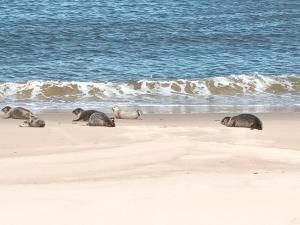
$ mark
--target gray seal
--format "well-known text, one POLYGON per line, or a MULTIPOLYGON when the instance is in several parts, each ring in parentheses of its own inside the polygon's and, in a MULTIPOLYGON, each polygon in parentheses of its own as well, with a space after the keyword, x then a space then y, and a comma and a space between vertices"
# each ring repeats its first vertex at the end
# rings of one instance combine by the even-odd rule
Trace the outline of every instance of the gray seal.
POLYGON ((241 127, 250 128, 251 130, 255 129, 260 130, 262 130, 262 123, 260 119, 255 116, 251 114, 241 114, 236 116, 230 117, 225 117, 221 120, 221 124, 222 124, 228 127, 241 127))
POLYGON ((5 117, 3 118, 9 119, 7 118, 18 119, 24 119, 26 120, 30 118, 30 116, 33 116, 33 113, 27 109, 26 109, 22 107, 17 107, 13 108, 9 106, 7 106, 1 109, 1 111, 5 113, 5 117))
POLYGON ((45 127, 46 124, 45 121, 35 116, 30 116, 30 118, 22 123, 20 126, 21 127, 45 127))
POLYGON ((96 112, 91 115, 87 124, 89 126, 102 126, 111 127, 115 127, 115 123, 114 118, 110 118, 104 113, 100 112, 96 112))
POLYGON ((79 120, 85 121, 89 121, 90 116, 94 113, 99 111, 93 110, 84 110, 81 108, 77 108, 71 112, 77 116, 77 119, 73 120, 74 121, 81 121, 79 120))
POLYGON ((136 119, 140 118, 143 114, 144 113, 140 110, 130 111, 121 110, 118 106, 114 106, 113 108, 112 106, 113 115, 114 113, 115 118, 120 119, 136 119))

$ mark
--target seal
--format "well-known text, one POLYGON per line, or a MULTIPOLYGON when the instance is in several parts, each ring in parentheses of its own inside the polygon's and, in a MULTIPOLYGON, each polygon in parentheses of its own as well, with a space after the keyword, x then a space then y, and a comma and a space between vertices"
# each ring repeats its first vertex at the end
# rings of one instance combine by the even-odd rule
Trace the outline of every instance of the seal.
POLYGON ((236 116, 230 117, 225 117, 221 120, 221 124, 226 126, 229 127, 243 127, 250 128, 251 130, 255 129, 260 130, 262 130, 262 123, 260 119, 255 116, 251 114, 241 114, 236 116))
POLYGON ((17 107, 13 108, 9 106, 7 106, 1 109, 1 111, 5 113, 5 117, 3 118, 8 119, 8 118, 17 119, 25 119, 25 120, 29 119, 29 117, 33 115, 33 113, 27 109, 26 109, 22 107, 17 107))
POLYGON ((112 106, 113 115, 114 113, 115 118, 120 119, 136 119, 140 118, 143 114, 144 113, 140 110, 131 111, 127 111, 121 110, 118 106, 114 106, 113 108, 112 106))
POLYGON ((96 112, 91 115, 87 124, 89 126, 102 126, 111 127, 115 127, 115 123, 114 118, 109 118, 105 113, 101 112, 96 112))
POLYGON ((28 120, 24 121, 21 125, 18 126, 22 127, 45 127, 46 124, 45 121, 33 115, 31 115, 28 120))
POLYGON ((99 111, 93 110, 84 110, 81 108, 77 108, 75 109, 71 112, 77 116, 77 119, 76 119, 72 121, 81 121, 79 120, 85 121, 89 121, 90 116, 94 113, 99 111))

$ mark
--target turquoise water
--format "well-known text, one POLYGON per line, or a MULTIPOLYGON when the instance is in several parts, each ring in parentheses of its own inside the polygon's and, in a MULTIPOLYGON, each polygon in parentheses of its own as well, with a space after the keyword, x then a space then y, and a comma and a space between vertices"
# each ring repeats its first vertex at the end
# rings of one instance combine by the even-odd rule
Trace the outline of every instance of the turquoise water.
POLYGON ((166 105, 175 106, 192 105, 204 107, 206 111, 209 106, 229 106, 240 105, 244 107, 252 105, 264 108, 274 106, 293 106, 297 108, 299 104, 300 80, 300 2, 295 0, 282 0, 252 1, 248 0, 232 1, 227 0, 217 1, 172 1, 168 0, 152 1, 83 1, 51 0, 37 1, 27 0, 21 1, 3 0, 0 7, 0 104, 27 105, 38 108, 72 107, 79 103, 90 107, 103 106, 114 104, 133 105, 166 105))

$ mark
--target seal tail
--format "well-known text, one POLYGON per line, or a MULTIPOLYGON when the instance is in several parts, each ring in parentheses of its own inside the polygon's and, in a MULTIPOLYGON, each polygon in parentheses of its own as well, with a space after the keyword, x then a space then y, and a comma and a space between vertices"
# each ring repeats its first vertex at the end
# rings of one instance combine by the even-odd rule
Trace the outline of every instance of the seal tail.
POLYGON ((140 109, 136 110, 136 111, 140 117, 141 115, 142 117, 143 113, 142 110, 138 110, 140 109))
POLYGON ((46 125, 44 121, 40 120, 38 121, 39 127, 45 127, 45 125, 46 125))
POLYGON ((260 130, 262 130, 263 129, 263 125, 261 121, 258 121, 257 129, 260 130))
POLYGON ((140 117, 143 115, 143 112, 140 110, 135 111, 137 112, 139 118, 140 117))

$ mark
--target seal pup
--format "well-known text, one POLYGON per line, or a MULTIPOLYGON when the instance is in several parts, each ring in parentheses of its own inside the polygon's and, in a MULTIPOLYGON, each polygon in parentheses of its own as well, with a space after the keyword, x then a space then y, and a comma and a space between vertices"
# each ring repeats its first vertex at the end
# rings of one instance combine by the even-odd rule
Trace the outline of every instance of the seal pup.
POLYGON ((35 116, 31 115, 29 119, 25 121, 20 125, 18 126, 23 127, 27 127, 25 126, 32 127, 45 127, 46 124, 45 121, 35 116))
POLYGON ((29 119, 29 117, 33 115, 33 113, 27 109, 26 109, 22 107, 17 107, 13 108, 9 106, 7 106, 1 109, 1 111, 5 113, 5 117, 3 118, 8 119, 8 118, 17 119, 29 119))
POLYGON ((90 116, 94 113, 99 111, 93 110, 84 110, 81 108, 77 108, 75 109, 71 112, 77 116, 77 119, 72 120, 75 121, 81 121, 79 120, 85 121, 89 121, 90 116))
POLYGON ((260 130, 262 130, 262 123, 260 119, 255 116, 251 114, 241 114, 236 116, 230 117, 225 117, 221 120, 221 124, 222 124, 228 127, 243 127, 250 128, 251 130, 255 129, 260 130))
POLYGON ((136 119, 140 118, 143 114, 144 113, 140 110, 131 111, 127 111, 121 110, 118 106, 114 106, 113 108, 112 106, 113 115, 114 113, 115 118, 120 119, 136 119))
POLYGON ((114 118, 110 118, 104 113, 100 112, 96 112, 91 115, 87 124, 89 126, 100 126, 115 127, 115 123, 114 118))

